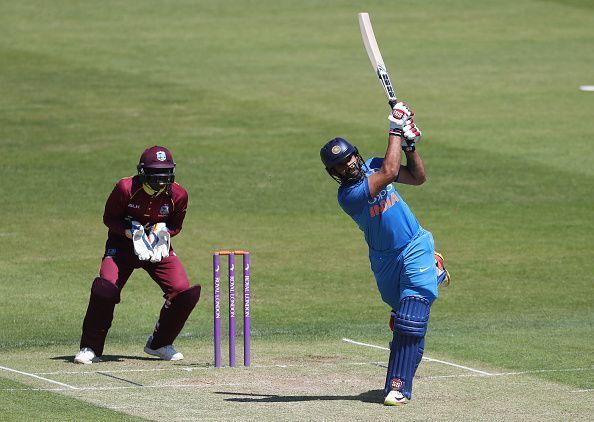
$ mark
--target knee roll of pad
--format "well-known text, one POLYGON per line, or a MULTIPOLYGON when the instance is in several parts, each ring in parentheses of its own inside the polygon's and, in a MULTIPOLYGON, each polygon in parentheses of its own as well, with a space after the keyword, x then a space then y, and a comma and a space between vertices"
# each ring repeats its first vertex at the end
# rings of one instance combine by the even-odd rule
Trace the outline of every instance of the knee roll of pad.
POLYGON ((186 308, 188 307, 192 308, 196 305, 199 300, 201 291, 201 286, 198 284, 184 290, 179 293, 170 301, 172 305, 174 304, 182 308, 186 308))
POLYGON ((407 296, 402 299, 398 310, 395 314, 395 322, 394 327, 395 331, 404 336, 424 337, 426 333, 429 317, 431 303, 427 299, 417 296, 407 296))
POLYGON ((117 286, 105 279, 98 277, 93 281, 91 292, 91 297, 102 300, 108 302, 116 304, 120 302, 120 291, 117 286))

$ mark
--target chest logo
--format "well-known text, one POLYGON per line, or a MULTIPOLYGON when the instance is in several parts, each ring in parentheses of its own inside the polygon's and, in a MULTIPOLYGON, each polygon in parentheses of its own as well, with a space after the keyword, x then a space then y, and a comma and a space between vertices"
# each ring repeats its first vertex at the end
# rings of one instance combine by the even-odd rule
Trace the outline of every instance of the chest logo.
POLYGON ((169 215, 169 207, 168 205, 164 205, 162 206, 161 207, 159 213, 162 215, 169 215))
POLYGON ((377 216, 387 211, 391 207, 398 202, 398 198, 392 185, 390 184, 370 201, 368 201, 369 207, 370 216, 373 217, 377 216))

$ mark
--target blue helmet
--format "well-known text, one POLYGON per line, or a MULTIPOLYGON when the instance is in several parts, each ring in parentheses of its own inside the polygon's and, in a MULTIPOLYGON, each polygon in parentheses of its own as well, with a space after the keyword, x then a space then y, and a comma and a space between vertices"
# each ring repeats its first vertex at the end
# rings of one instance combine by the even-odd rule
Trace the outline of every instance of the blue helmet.
POLYGON ((343 138, 338 137, 329 141, 321 148, 320 153, 321 159, 329 175, 340 183, 353 183, 361 179, 364 175, 361 169, 363 165, 363 161, 358 151, 358 149, 343 138), (346 173, 341 175, 335 171, 334 167, 339 164, 343 163, 353 155, 357 156, 357 161, 353 167, 348 169, 346 173))

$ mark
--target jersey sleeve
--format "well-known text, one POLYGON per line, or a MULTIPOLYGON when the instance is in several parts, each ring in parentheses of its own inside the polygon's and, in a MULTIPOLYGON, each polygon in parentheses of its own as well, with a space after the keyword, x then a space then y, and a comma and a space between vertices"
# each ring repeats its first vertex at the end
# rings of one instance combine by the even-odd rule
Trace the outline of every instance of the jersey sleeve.
POLYGON ((129 227, 129 223, 125 220, 127 216, 127 206, 129 195, 124 183, 125 179, 121 179, 116 185, 106 201, 103 219, 104 224, 108 227, 109 231, 125 236, 125 232, 129 227))
POLYGON ((376 171, 380 169, 383 163, 384 159, 379 157, 375 157, 368 159, 366 162, 367 167, 373 171, 376 171))
POLYGON ((179 189, 176 194, 173 198, 174 205, 174 209, 170 217, 167 222, 167 226, 171 237, 176 236, 182 229, 183 222, 185 218, 186 213, 188 204, 188 196, 187 192, 183 189, 179 189))
POLYGON ((355 185, 339 190, 338 200, 340 205, 346 213, 352 216, 361 212, 362 209, 367 205, 369 198, 369 190, 367 178, 366 177, 363 181, 355 185))

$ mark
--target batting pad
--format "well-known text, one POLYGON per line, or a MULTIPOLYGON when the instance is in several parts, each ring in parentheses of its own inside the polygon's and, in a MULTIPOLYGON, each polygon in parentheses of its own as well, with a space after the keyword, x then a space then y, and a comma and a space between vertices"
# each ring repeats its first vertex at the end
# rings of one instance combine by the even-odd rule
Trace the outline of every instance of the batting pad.
POLYGON ((423 353, 424 339, 426 332, 429 318, 430 302, 423 297, 407 296, 401 300, 399 308, 395 315, 395 319, 393 339, 390 345, 390 355, 384 392, 385 396, 392 388, 401 391, 407 399, 411 399, 413 378, 423 353))

